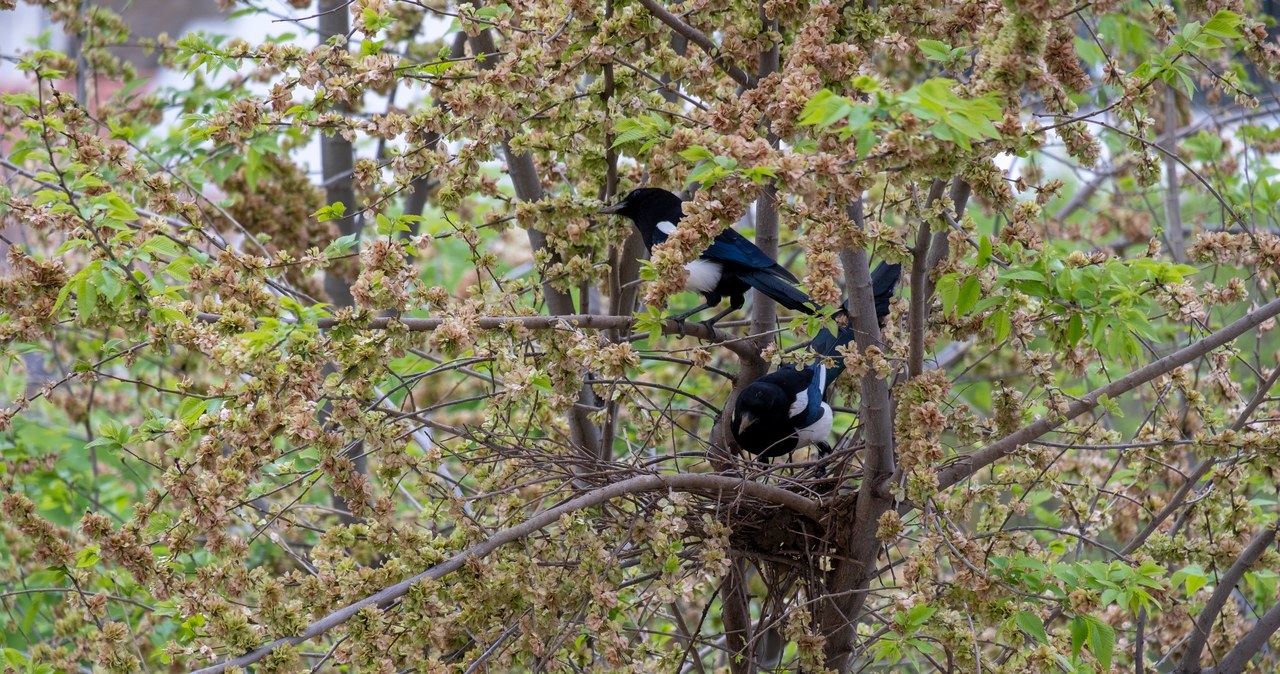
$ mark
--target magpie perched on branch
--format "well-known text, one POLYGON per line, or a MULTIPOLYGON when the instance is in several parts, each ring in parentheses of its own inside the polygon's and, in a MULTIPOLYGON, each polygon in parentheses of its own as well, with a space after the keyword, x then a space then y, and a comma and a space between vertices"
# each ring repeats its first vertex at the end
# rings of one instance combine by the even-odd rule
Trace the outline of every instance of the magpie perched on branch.
MULTIPOLYGON (((749 240, 729 227, 716 236, 710 247, 703 251, 698 259, 686 265, 686 288, 702 295, 705 303, 673 318, 678 321, 717 305, 727 296, 730 301, 729 307, 703 323, 710 327, 727 314, 743 307, 747 290, 753 288, 786 308, 812 315, 817 306, 805 293, 795 287, 799 280, 749 240)), ((667 240, 683 216, 682 200, 671 192, 657 188, 639 188, 632 191, 617 203, 601 210, 601 214, 618 214, 630 218, 640 233, 648 250, 667 240)))
MULTIPOLYGON (((821 329, 808 348, 821 357, 817 361, 797 369, 788 364, 753 382, 742 391, 735 404, 730 430, 739 446, 763 460, 786 454, 815 443, 823 457, 832 451, 826 440, 832 429, 833 415, 829 404, 824 399, 831 384, 844 369, 844 362, 836 350, 854 340, 854 329, 848 325, 842 325, 835 336, 825 328, 821 329), (835 362, 829 367, 822 362, 830 356, 835 362)), ((901 265, 881 263, 871 274, 877 320, 883 325, 895 287, 901 275, 901 265)))

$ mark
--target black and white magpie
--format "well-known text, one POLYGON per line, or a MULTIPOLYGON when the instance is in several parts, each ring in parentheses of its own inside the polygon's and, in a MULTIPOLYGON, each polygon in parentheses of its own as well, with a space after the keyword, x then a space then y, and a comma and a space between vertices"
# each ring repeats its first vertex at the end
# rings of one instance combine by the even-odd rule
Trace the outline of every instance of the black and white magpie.
MULTIPOLYGON (((727 296, 730 301, 730 306, 703 323, 711 327, 720 319, 743 306, 747 289, 753 288, 786 308, 812 315, 817 306, 806 294, 794 286, 799 280, 749 240, 730 227, 717 235, 711 245, 695 260, 686 265, 686 288, 703 296, 704 304, 672 318, 678 321, 717 305, 727 296)), ((683 216, 681 199, 669 191, 658 188, 639 188, 632 191, 617 203, 601 210, 601 214, 618 214, 630 218, 640 233, 647 249, 667 240, 683 216)))
MULTIPOLYGON (((731 422, 731 432, 739 446, 763 460, 786 454, 814 443, 823 457, 832 451, 826 440, 832 430, 833 416, 830 406, 824 399, 831 384, 844 369, 844 362, 836 350, 854 340, 854 332, 851 326, 841 326, 835 336, 825 328, 821 329, 808 347, 821 358, 799 369, 786 365, 754 381, 743 390, 736 401, 731 422), (822 362, 832 356, 835 362, 829 367, 822 362)), ((881 263, 871 274, 877 319, 883 325, 895 287, 901 275, 901 265, 881 263)))

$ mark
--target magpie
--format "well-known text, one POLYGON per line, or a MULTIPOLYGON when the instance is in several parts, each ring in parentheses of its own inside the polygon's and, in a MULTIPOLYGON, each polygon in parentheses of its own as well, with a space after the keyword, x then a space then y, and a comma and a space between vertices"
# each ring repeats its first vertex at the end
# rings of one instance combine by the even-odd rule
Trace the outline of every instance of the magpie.
MULTIPOLYGON (((854 341, 854 331, 851 326, 842 325, 835 336, 824 326, 812 341, 809 348, 819 356, 818 361, 798 369, 786 364, 748 385, 737 398, 731 422, 731 432, 740 447, 764 460, 787 454, 811 444, 817 444, 821 457, 833 451, 826 440, 832 430, 833 416, 830 405, 823 400, 831 384, 845 368, 837 349, 854 341), (832 356, 835 362, 829 367, 822 362, 832 356)), ((871 274, 876 316, 882 327, 896 285, 901 275, 901 265, 881 263, 871 274)))
MULTIPOLYGON (((729 307, 703 323, 709 327, 728 314, 743 307, 747 290, 753 288, 786 308, 812 315, 818 305, 794 285, 800 283, 797 278, 737 231, 729 227, 717 235, 711 245, 695 260, 686 265, 686 288, 703 295, 704 304, 672 318, 679 321, 719 304, 725 296, 730 300, 729 307)), ((683 216, 681 199, 669 191, 658 188, 639 188, 629 192, 620 202, 600 210, 601 214, 618 214, 630 218, 640 233, 647 249, 666 241, 683 216)))

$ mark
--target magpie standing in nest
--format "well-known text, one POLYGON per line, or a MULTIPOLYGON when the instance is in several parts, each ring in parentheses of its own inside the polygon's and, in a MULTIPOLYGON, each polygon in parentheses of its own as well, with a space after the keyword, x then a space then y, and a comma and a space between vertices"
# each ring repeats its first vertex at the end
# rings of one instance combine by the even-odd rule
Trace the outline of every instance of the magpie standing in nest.
MULTIPOLYGON (((811 444, 817 444, 821 457, 833 451, 826 441, 832 429, 833 413, 824 398, 831 384, 844 369, 844 362, 836 350, 854 340, 854 329, 848 325, 839 327, 837 336, 824 327, 811 342, 810 349, 821 358, 799 369, 787 364, 749 384, 736 399, 730 430, 739 446, 763 460, 787 454, 811 444), (822 362, 829 356, 835 359, 830 367, 822 362)), ((877 319, 882 326, 896 285, 901 275, 901 265, 881 263, 871 274, 877 319)))
MULTIPOLYGON (((812 314, 817 305, 803 292, 795 287, 799 280, 749 240, 730 227, 717 235, 709 248, 702 252, 699 258, 686 265, 686 289, 700 293, 705 303, 671 319, 680 321, 720 303, 725 296, 729 298, 730 306, 703 323, 709 327, 728 314, 743 307, 747 290, 753 288, 788 309, 812 314)), ((671 192, 657 188, 639 188, 632 191, 617 203, 601 210, 601 214, 618 214, 630 218, 642 236, 646 249, 665 242, 683 216, 681 199, 671 192)))

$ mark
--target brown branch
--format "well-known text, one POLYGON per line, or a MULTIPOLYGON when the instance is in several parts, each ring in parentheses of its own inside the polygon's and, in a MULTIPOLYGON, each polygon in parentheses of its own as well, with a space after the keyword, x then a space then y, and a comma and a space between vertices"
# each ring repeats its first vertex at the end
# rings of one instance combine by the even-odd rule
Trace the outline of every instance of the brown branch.
MULTIPOLYGON (((931 271, 936 268, 949 254, 949 232, 948 228, 943 228, 933 234, 926 268, 931 271)), ((954 213, 951 218, 958 224, 963 216, 971 190, 970 184, 958 177, 952 184, 949 195, 954 213)), ((931 277, 927 277, 926 295, 931 298, 936 289, 936 280, 931 277)))
MULTIPOLYGON (((891 506, 891 500, 878 492, 880 483, 894 472, 895 460, 893 442, 892 407, 888 382, 871 369, 861 379, 861 416, 865 441, 863 478, 854 509, 855 517, 846 540, 836 542, 842 555, 834 558, 835 566, 827 579, 826 596, 820 610, 819 631, 828 638, 824 648, 827 668, 841 673, 847 670, 853 650, 856 625, 867 596, 865 590, 875 573, 875 562, 880 546, 876 534, 879 516, 891 506)), ((858 350, 865 354, 869 348, 880 345, 881 340, 866 250, 845 248, 841 254, 852 313, 851 319, 858 350)), ((860 227, 864 224, 861 201, 849 206, 849 217, 860 227)))
MULTIPOLYGON (((357 204, 354 182, 354 154, 352 142, 336 132, 320 136, 322 175, 326 203, 343 203, 349 214, 336 221, 341 236, 357 236, 356 252, 359 250, 359 236, 363 227, 363 219, 357 204)), ((345 9, 350 0, 322 0, 318 4, 319 16, 317 25, 321 44, 332 37, 345 40, 350 28, 350 14, 345 9)), ((355 264, 343 267, 326 269, 323 278, 323 289, 330 299, 337 307, 351 307, 355 302, 351 287, 355 280, 344 275, 341 271, 357 269, 355 264)), ((358 443, 347 449, 346 454, 360 475, 367 476, 369 471, 362 444, 358 443)), ((353 504, 334 491, 331 498, 334 505, 345 513, 340 517, 346 525, 356 522, 353 504)), ((333 109, 341 115, 351 114, 351 107, 344 103, 336 103, 333 109)), ((322 419, 327 419, 331 410, 327 402, 320 410, 322 419)), ((327 375, 334 371, 334 363, 326 363, 324 370, 327 375)))
MULTIPOLYGON (((361 224, 353 183, 353 145, 340 134, 336 133, 321 135, 320 143, 322 174, 326 203, 344 203, 349 214, 336 221, 342 237, 360 233, 361 224)), ((323 0, 318 4, 319 16, 318 22, 319 39, 323 42, 332 36, 346 36, 349 30, 349 12, 339 10, 349 4, 342 0, 323 0)), ((354 280, 329 270, 324 275, 323 285, 325 292, 336 306, 352 306, 354 302, 350 286, 354 280)), ((340 103, 335 105, 335 111, 344 115, 350 112, 349 106, 340 103)))
POLYGON ((1268 526, 1255 537, 1219 580, 1217 586, 1196 620, 1193 631, 1189 637, 1183 657, 1175 674, 1195 674, 1201 671, 1201 656, 1210 634, 1214 622, 1245 573, 1267 550, 1274 543, 1280 518, 1274 523, 1268 526))
POLYGON ((239 657, 195 671, 193 674, 220 674, 234 667, 243 668, 260 661, 282 646, 299 644, 322 635, 349 620, 366 607, 382 606, 405 595, 416 584, 429 579, 437 579, 461 568, 468 560, 483 558, 504 545, 523 539, 556 522, 564 514, 601 504, 621 496, 651 491, 668 490, 714 494, 723 504, 748 496, 789 508, 814 520, 820 516, 820 504, 790 491, 744 479, 708 474, 645 475, 630 478, 595 490, 544 511, 520 524, 497 532, 485 540, 462 551, 445 561, 412 577, 331 613, 309 625, 297 635, 275 640, 239 657))
MULTIPOLYGON (((514 152, 511 147, 509 134, 502 142, 503 152, 507 160, 507 167, 517 198, 523 202, 534 203, 542 200, 545 196, 533 157, 528 152, 514 152)), ((574 442, 591 456, 599 456, 604 450, 601 445, 600 430, 589 418, 590 411, 599 405, 595 395, 589 385, 584 385, 579 392, 578 403, 568 413, 571 434, 574 442)), ((541 287, 550 314, 563 315, 574 313, 572 298, 568 293, 555 288, 551 281, 545 275, 541 287)), ((469 39, 473 55, 487 54, 479 63, 482 70, 492 70, 499 62, 493 55, 496 50, 490 30, 486 28, 469 39)), ((532 226, 526 230, 535 258, 539 251, 548 250, 548 241, 545 233, 532 226)), ((559 263, 559 256, 552 250, 550 264, 559 263)))
MULTIPOLYGON (((911 266, 910 285, 911 290, 909 324, 910 345, 908 363, 908 378, 915 377, 924 371, 924 349, 929 307, 928 274, 932 268, 928 266, 931 243, 934 237, 932 230, 932 218, 926 215, 920 222, 911 266)), ((942 195, 946 184, 941 180, 934 179, 923 209, 927 212, 942 195)), ((933 259, 940 261, 940 256, 933 259)))
POLYGON ((662 6, 655 0, 638 0, 653 15, 676 32, 698 46, 712 57, 715 64, 731 78, 744 88, 749 89, 756 87, 756 79, 745 71, 738 67, 726 61, 720 50, 706 34, 685 22, 662 6))
POLYGON ((1198 342, 1177 351, 1089 393, 1069 406, 1065 413, 1058 417, 1049 416, 1026 426, 998 440, 986 447, 943 468, 937 475, 939 490, 947 489, 1014 451, 1019 447, 1034 440, 1096 407, 1103 396, 1114 398, 1207 354, 1253 329, 1266 320, 1280 314, 1280 299, 1275 299, 1198 342))
POLYGON ((1237 642, 1236 646, 1227 653, 1216 667, 1204 671, 1208 674, 1241 674, 1249 662, 1267 643, 1270 637, 1280 626, 1280 601, 1270 608, 1247 634, 1237 642))

